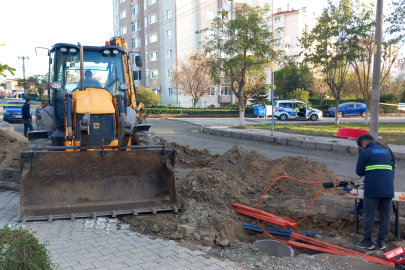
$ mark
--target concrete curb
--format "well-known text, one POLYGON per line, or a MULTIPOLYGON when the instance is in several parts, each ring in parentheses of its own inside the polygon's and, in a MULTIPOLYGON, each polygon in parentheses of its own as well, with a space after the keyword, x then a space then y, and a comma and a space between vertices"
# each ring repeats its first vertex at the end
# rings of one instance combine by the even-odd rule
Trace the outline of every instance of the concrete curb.
MULTIPOLYGON (((249 140, 259 141, 287 146, 292 146, 310 149, 325 151, 353 154, 358 154, 359 150, 357 146, 340 145, 335 144, 323 143, 319 143, 315 142, 282 137, 268 136, 248 133, 228 130, 222 130, 214 128, 206 127, 202 127, 201 132, 208 134, 227 137, 237 138, 249 140)), ((401 153, 393 152, 396 160, 405 160, 405 153, 401 153)))

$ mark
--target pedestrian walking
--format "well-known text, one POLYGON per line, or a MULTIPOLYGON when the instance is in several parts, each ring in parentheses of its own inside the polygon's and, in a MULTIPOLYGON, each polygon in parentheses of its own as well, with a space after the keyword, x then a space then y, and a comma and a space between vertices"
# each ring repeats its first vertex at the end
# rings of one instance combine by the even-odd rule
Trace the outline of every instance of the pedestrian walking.
POLYGON ((30 106, 31 100, 28 98, 27 98, 25 103, 22 108, 22 117, 24 125, 24 136, 27 137, 28 129, 29 127, 30 131, 33 131, 32 121, 32 117, 30 111, 30 106))
POLYGON ((368 249, 374 249, 374 243, 381 251, 386 248, 384 242, 388 234, 390 223, 392 199, 394 196, 394 185, 395 159, 392 152, 376 143, 371 135, 367 134, 359 137, 357 143, 361 151, 357 162, 356 171, 357 175, 361 176, 365 176, 364 193, 364 208, 363 231, 363 241, 356 243, 358 247, 368 249), (373 242, 371 241, 375 215, 377 208, 379 209, 379 214, 380 220, 378 238, 373 242))

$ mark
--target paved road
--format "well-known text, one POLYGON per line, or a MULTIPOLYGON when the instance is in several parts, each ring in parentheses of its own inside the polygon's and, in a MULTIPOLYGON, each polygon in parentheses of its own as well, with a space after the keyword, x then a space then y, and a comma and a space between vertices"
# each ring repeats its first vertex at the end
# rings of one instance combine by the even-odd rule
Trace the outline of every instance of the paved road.
MULTIPOLYGON (((216 126, 235 125, 239 125, 239 119, 235 118, 174 118, 177 120, 203 126, 216 126)), ((276 119, 275 122, 280 123, 308 124, 333 123, 334 123, 334 118, 327 117, 317 121, 302 121, 298 120, 284 121, 280 121, 276 119)), ((262 123, 270 123, 272 122, 271 118, 245 118, 245 125, 250 125, 262 123)), ((405 117, 380 117, 380 123, 405 123, 405 117)), ((363 123, 365 118, 359 117, 347 117, 345 118, 341 118, 341 123, 363 123)))

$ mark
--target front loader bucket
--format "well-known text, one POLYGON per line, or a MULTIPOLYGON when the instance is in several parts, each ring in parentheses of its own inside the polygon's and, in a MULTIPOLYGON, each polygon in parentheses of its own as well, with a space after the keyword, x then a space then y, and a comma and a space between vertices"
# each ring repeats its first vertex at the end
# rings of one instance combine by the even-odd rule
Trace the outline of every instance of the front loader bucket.
POLYGON ((32 220, 85 217, 93 217, 106 215, 133 214, 169 210, 177 211, 180 207, 175 182, 174 169, 175 150, 162 147, 147 147, 121 151, 116 150, 70 151, 20 151, 21 175, 21 190, 17 218, 20 221, 32 220))

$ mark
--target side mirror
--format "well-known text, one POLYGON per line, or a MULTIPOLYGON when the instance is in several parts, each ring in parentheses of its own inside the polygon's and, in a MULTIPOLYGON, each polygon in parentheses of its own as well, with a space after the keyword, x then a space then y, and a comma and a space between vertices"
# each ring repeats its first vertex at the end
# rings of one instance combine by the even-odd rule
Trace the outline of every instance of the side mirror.
POLYGON ((52 82, 50 85, 51 88, 56 89, 61 89, 61 87, 62 87, 60 82, 52 82))
POLYGON ((345 109, 349 108, 347 107, 347 106, 343 108, 345 109))
POLYGON ((142 59, 141 55, 137 55, 136 57, 135 55, 135 63, 137 67, 142 67, 142 59))

